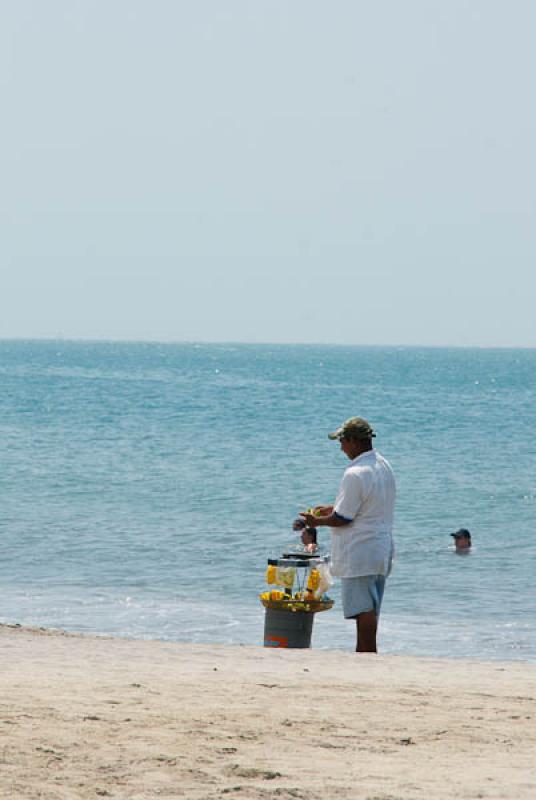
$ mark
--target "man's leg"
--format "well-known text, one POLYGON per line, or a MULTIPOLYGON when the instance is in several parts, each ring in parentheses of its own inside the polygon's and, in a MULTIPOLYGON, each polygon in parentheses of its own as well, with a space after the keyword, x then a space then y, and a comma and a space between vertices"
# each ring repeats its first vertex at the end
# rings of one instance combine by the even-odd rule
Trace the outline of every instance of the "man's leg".
POLYGON ((377 652, 376 634, 377 630, 377 616, 375 611, 371 610, 357 615, 356 623, 357 631, 357 639, 356 652, 377 652))

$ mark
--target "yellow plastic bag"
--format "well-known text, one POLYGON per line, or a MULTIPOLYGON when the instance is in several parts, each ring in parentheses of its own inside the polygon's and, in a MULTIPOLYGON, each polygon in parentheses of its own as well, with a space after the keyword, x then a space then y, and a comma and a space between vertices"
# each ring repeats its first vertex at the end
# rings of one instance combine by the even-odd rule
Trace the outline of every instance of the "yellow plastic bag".
POLYGON ((276 572, 276 576, 275 583, 288 589, 292 588, 294 583, 296 571, 295 567, 277 567, 276 572))

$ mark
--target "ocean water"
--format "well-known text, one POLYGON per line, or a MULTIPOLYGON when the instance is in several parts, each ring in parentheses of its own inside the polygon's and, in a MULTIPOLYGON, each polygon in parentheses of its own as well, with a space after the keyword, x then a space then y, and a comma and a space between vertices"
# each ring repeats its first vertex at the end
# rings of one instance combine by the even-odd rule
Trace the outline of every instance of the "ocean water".
MULTIPOLYGON (((376 447, 391 461, 399 482, 395 534, 398 556, 386 590, 380 630, 380 649, 385 653, 536 661, 536 439, 536 350, 444 349, 34 341, 4 341, 0 343, 0 621, 62 628, 67 630, 176 641, 262 644, 264 611, 257 597, 264 588, 265 560, 298 540, 290 525, 300 508, 333 500, 347 459, 326 435, 348 416, 368 417, 378 432, 376 447), (475 546, 469 555, 454 554, 449 533, 462 526, 470 528, 475 546)), ((336 581, 331 591, 336 606, 315 618, 313 647, 353 650, 354 623, 343 621, 336 581)), ((320 529, 321 543, 329 546, 329 531, 320 529)))

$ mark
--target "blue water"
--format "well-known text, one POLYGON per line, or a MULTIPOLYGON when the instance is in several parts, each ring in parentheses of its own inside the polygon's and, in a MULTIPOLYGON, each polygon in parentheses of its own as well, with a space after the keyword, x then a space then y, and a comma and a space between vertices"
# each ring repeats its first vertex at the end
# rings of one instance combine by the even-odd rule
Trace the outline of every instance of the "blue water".
MULTIPOLYGON (((0 621, 80 631, 190 642, 261 644, 264 611, 257 598, 264 587, 265 560, 297 539, 289 527, 300 508, 333 500, 346 459, 326 434, 347 417, 358 414, 369 418, 378 432, 376 446, 391 461, 399 482, 396 521, 397 561, 386 590, 380 633, 380 650, 390 653, 536 661, 536 514, 536 350, 506 350, 28 341, 0 341, 0 621), (462 525, 473 531, 473 552, 465 557, 453 553, 449 533, 462 525)), ((341 619, 338 583, 333 585, 334 609, 316 616, 313 643, 315 648, 354 648, 354 624, 341 619)), ((328 545, 330 535, 324 528, 320 538, 328 545)))

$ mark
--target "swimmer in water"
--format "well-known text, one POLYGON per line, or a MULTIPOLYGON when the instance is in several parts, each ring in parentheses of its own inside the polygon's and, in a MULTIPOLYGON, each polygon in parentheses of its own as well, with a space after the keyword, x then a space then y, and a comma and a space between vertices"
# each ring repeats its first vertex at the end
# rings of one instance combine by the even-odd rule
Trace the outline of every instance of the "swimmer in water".
POLYGON ((461 553, 469 553, 471 546, 471 535, 468 529, 464 528, 460 528, 459 530, 455 532, 450 534, 454 539, 455 547, 456 552, 461 553))
POLYGON ((298 531, 302 530, 301 536, 301 540, 305 550, 310 553, 314 553, 318 549, 317 540, 317 533, 315 528, 306 527, 305 522, 300 518, 296 518, 293 523, 293 530, 298 531))

